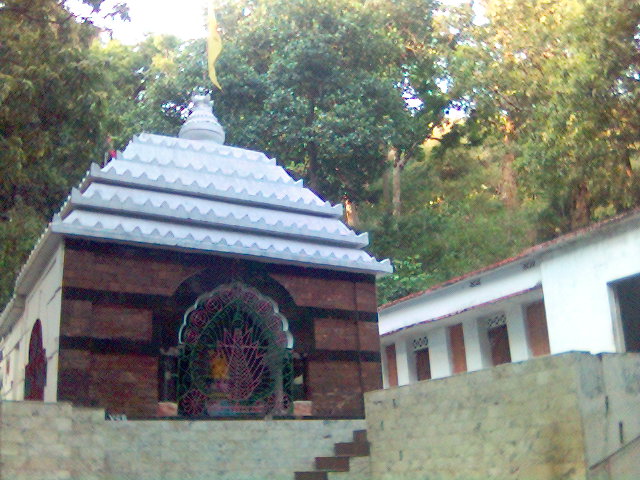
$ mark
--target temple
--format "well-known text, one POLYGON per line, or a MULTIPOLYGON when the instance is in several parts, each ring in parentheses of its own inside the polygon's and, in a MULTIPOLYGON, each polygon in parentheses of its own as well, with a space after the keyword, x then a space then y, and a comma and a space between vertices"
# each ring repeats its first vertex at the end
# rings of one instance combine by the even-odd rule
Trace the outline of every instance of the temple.
POLYGON ((363 393, 382 387, 376 305, 375 276, 392 271, 388 261, 378 261, 363 250, 368 244, 367 234, 357 234, 342 223, 342 208, 324 201, 264 154, 224 145, 224 131, 213 114, 209 97, 195 96, 193 110, 177 138, 142 133, 104 167, 94 165, 47 227, 17 279, 14 296, 0 316, 2 399, 13 400, 71 401, 74 405, 99 407, 111 414, 132 417, 156 416, 160 405, 175 406, 159 412, 192 417, 291 415, 297 402, 309 406, 308 415, 331 418, 364 416, 363 393))

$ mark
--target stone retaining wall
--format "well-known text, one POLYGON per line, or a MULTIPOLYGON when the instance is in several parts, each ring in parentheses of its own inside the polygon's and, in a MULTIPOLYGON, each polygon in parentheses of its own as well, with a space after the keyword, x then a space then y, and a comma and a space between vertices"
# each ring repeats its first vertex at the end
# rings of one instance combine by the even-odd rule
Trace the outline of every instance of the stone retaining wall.
POLYGON ((640 354, 609 354, 594 356, 583 352, 543 357, 521 363, 507 364, 480 371, 370 393, 365 396, 369 440, 371 444, 372 480, 459 479, 583 479, 595 477, 596 466, 608 455, 613 455, 640 434, 640 354))
POLYGON ((105 421, 103 410, 75 408, 68 403, 0 402, 0 479, 27 480, 291 480, 295 471, 312 471, 314 456, 332 456, 334 443, 351 441, 353 431, 367 428, 372 455, 350 474, 333 473, 328 478, 352 478, 360 480, 428 480, 520 479, 615 480, 640 478, 640 355, 570 353, 537 359, 366 394, 366 420, 189 420, 105 421))
POLYGON ((10 480, 211 480, 292 480, 294 471, 311 470, 315 456, 332 455, 334 443, 352 440, 352 431, 365 428, 364 420, 228 420, 182 421, 160 420, 138 421, 105 421, 103 410, 75 408, 68 403, 4 402, 0 404, 0 478, 10 480))

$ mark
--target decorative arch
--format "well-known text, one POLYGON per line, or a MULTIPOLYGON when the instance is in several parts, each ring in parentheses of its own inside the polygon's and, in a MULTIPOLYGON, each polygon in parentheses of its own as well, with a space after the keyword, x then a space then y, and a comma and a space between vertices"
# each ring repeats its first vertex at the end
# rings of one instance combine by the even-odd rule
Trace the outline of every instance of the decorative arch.
POLYGON ((25 369, 24 400, 33 400, 44 401, 44 391, 46 383, 47 365, 46 356, 46 352, 43 346, 42 330, 41 321, 37 319, 32 329, 29 343, 28 362, 25 369))
POLYGON ((179 333, 180 351, 178 366, 179 383, 178 388, 179 413, 188 416, 220 416, 284 414, 290 411, 291 405, 292 357, 293 338, 289 331, 287 319, 280 313, 277 304, 271 299, 240 282, 220 286, 214 290, 199 297, 193 306, 186 311, 179 333))

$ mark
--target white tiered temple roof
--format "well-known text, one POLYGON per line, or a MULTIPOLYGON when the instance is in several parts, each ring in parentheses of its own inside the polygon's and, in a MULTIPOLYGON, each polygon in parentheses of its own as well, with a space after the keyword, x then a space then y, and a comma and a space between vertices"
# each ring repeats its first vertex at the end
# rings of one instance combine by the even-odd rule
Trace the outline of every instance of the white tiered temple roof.
POLYGON ((51 222, 51 232, 65 235, 206 251, 358 272, 385 273, 391 270, 389 262, 378 262, 362 249, 368 245, 368 234, 356 234, 341 221, 342 207, 329 204, 289 176, 284 169, 261 153, 225 146, 211 142, 143 134, 134 139, 121 155, 102 168, 94 164, 78 189, 74 189, 63 209, 51 222))

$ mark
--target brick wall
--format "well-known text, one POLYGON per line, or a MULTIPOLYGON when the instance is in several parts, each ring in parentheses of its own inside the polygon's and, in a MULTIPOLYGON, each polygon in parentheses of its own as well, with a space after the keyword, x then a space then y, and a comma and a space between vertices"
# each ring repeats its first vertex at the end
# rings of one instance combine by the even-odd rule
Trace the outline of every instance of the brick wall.
POLYGON ((301 275, 278 273, 272 273, 271 277, 278 281, 289 291, 297 305, 301 306, 339 309, 353 311, 376 312, 377 308, 375 282, 361 282, 337 278, 332 278, 329 274, 322 271, 317 271, 309 275, 301 275))
POLYGON ((156 414, 158 398, 158 363, 156 357, 131 354, 101 353, 75 349, 62 349, 59 356, 59 366, 58 399, 62 401, 70 401, 77 405, 86 406, 99 406, 114 414, 125 414, 129 416, 152 416, 156 414))
MULTIPOLYGON (((365 395, 368 437, 371 442, 372 480, 459 479, 585 479, 594 477, 596 467, 602 475, 601 461, 619 451, 640 434, 640 354, 593 356, 582 352, 543 357, 532 360, 376 392, 365 395), (621 423, 627 438, 621 440, 618 429, 621 423)), ((596 477, 601 478, 640 478, 640 470, 631 477, 596 477)))
POLYGON ((200 295, 230 281, 242 281, 273 299, 288 319, 297 357, 304 362, 306 397, 314 402, 314 414, 332 417, 360 417, 364 415, 363 392, 380 387, 380 362, 374 276, 290 266, 264 264, 209 255, 172 252, 90 242, 68 241, 65 252, 60 347, 58 399, 71 401, 80 405, 105 407, 111 412, 130 415, 153 415, 163 385, 158 370, 159 350, 177 346, 177 333, 184 313, 200 295))
POLYGON ((66 247, 64 259, 63 287, 89 288, 102 291, 137 293, 169 296, 173 294, 176 289, 185 279, 203 269, 202 265, 189 258, 186 262, 173 260, 168 256, 154 255, 150 252, 144 255, 142 249, 134 249, 121 246, 113 246, 94 251, 91 247, 75 246, 71 244, 66 247))
POLYGON ((295 471, 312 470, 314 457, 332 455, 334 442, 350 441, 353 431, 364 428, 364 420, 350 420, 198 421, 105 421, 103 410, 75 408, 67 403, 50 404, 35 402, 2 402, 0 406, 0 478, 15 480, 122 480, 126 479, 145 480, 292 480, 295 471))
POLYGON ((135 308, 119 305, 98 304, 94 305, 91 301, 64 299, 62 310, 61 335, 75 337, 90 336, 88 337, 106 339, 125 338, 133 340, 152 341, 152 310, 142 308, 135 308))
POLYGON ((69 401, 86 406, 100 406, 114 413, 124 413, 131 416, 155 414, 158 400, 158 359, 152 346, 153 334, 152 310, 143 308, 136 308, 125 305, 95 304, 89 301, 64 298, 62 303, 61 334, 61 346, 59 354, 58 400, 69 401))

